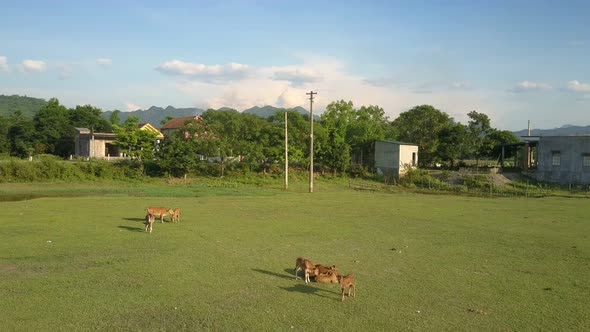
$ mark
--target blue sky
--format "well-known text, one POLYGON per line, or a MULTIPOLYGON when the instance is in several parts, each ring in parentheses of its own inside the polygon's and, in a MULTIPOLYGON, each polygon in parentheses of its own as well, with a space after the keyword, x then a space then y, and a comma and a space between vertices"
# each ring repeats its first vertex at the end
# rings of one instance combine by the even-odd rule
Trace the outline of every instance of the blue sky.
POLYGON ((0 94, 16 94, 44 98, 57 97, 64 105, 91 104, 106 110, 119 109, 123 111, 159 106, 215 108, 226 106, 240 110, 254 106, 272 105, 281 107, 308 106, 305 92, 312 90, 319 92, 313 109, 321 112, 332 100, 353 100, 355 106, 380 105, 391 119, 416 105, 430 104, 466 124, 468 111, 475 110, 487 114, 496 128, 512 130, 525 128, 529 119, 534 128, 552 128, 567 124, 590 125, 590 1, 316 1, 234 1, 3 1, 0 7, 0 94))

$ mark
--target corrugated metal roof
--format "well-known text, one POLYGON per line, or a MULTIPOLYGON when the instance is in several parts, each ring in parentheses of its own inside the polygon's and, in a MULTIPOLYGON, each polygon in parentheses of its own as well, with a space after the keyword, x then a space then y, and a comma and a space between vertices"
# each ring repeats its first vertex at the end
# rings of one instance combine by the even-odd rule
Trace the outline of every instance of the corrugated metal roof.
POLYGON ((409 145, 418 146, 418 144, 414 143, 410 143, 397 141, 381 140, 375 140, 381 142, 396 144, 401 145, 409 145))

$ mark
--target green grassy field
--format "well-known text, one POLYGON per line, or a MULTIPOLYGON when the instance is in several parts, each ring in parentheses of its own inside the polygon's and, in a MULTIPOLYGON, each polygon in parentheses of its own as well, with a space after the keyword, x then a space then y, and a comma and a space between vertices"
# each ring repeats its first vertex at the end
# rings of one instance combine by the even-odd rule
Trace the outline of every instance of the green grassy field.
POLYGON ((293 183, 291 192, 281 192, 279 183, 267 186, 207 184, 202 185, 104 184, 0 184, 0 195, 35 193, 39 196, 65 196, 0 202, 3 212, 0 221, 0 329, 4 331, 107 330, 240 330, 429 330, 491 330, 590 330, 590 203, 587 199, 559 198, 487 198, 351 191, 343 185, 317 185, 315 194, 305 193, 305 183, 293 183), (338 284, 308 284, 294 279, 293 268, 298 255, 323 264, 336 264, 343 273, 355 272, 357 281, 357 296, 342 303, 338 284), (143 233, 143 211, 148 204, 182 208, 180 223, 157 223, 152 234, 143 233))

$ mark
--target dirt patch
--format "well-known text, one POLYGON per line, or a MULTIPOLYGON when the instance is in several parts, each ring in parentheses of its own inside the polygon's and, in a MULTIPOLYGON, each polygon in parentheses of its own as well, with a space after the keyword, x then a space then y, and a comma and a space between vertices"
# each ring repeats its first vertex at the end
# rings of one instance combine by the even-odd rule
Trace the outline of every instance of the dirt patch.
POLYGON ((5 265, 0 265, 0 274, 4 274, 13 273, 17 272, 17 266, 13 264, 9 264, 5 265))
POLYGON ((490 176, 494 185, 501 186, 510 184, 510 183, 514 180, 504 174, 492 174, 488 175, 490 176))
POLYGON ((469 176, 478 176, 484 177, 491 180, 494 186, 503 186, 508 185, 518 178, 518 173, 510 174, 512 173, 494 174, 468 173, 462 172, 452 172, 448 178, 447 183, 454 185, 458 185, 463 183, 463 178, 469 176))

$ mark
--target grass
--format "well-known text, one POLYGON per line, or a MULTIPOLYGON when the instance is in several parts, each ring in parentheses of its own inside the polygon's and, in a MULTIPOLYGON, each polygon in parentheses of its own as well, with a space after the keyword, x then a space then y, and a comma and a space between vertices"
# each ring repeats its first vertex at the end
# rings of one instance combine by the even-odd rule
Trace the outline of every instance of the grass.
POLYGON ((282 192, 279 180, 257 185, 202 180, 187 184, 118 184, 114 183, 44 184, 2 184, 0 196, 31 194, 56 197, 0 202, 3 212, 0 227, 0 326, 6 331, 103 329, 108 330, 332 330, 590 330, 590 311, 586 303, 590 293, 590 232, 588 199, 544 198, 487 198, 348 190, 342 182, 317 182, 315 194, 306 194, 306 182, 292 182, 290 192, 282 192), (294 260, 302 255, 317 263, 336 264, 343 273, 356 273, 358 295, 341 304, 338 284, 307 284, 293 277, 294 260), (180 223, 157 223, 151 236, 143 232, 143 210, 148 204, 182 208, 180 223))

